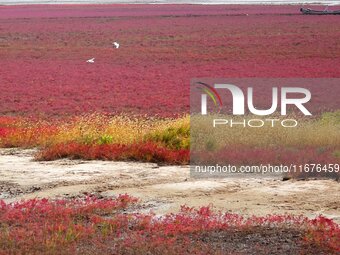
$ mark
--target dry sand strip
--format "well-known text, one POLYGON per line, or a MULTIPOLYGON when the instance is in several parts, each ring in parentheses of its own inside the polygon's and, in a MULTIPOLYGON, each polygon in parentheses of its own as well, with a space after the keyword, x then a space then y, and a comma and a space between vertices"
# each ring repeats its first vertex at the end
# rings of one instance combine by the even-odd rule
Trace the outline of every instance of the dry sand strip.
POLYGON ((49 162, 37 162, 33 161, 34 150, 6 149, 0 149, 0 198, 8 202, 37 197, 71 197, 86 193, 95 193, 105 196, 114 196, 121 193, 126 193, 140 198, 144 205, 143 211, 151 210, 157 214, 161 214, 178 211, 181 205, 193 206, 197 207, 212 204, 218 210, 248 215, 284 214, 284 213, 301 214, 311 217, 321 214, 333 219, 340 224, 340 183, 332 180, 288 181, 282 181, 274 178, 210 179, 199 180, 190 178, 189 167, 185 166, 159 166, 155 164, 132 162, 86 161, 68 159, 49 162))

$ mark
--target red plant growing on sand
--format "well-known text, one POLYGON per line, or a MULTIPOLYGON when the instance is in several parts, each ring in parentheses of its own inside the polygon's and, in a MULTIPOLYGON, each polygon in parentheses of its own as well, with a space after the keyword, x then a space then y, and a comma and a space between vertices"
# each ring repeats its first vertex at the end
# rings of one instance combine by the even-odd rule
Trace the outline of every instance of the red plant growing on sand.
POLYGON ((305 236, 306 241, 312 242, 317 244, 318 245, 322 246, 325 244, 335 251, 340 252, 340 227, 331 220, 325 217, 321 216, 317 217, 317 218, 310 221, 310 225, 307 234, 306 238, 305 236))
POLYGON ((59 144, 47 148, 38 153, 36 157, 37 160, 53 160, 62 158, 81 159, 92 160, 96 159, 103 160, 114 160, 118 161, 120 160, 124 161, 128 160, 172 164, 187 164, 189 161, 189 150, 184 149, 174 150, 166 148, 151 142, 130 144, 131 145, 116 144, 90 145, 77 143, 73 142, 68 144, 59 144))
POLYGON ((132 212, 138 208, 137 199, 126 195, 119 195, 116 199, 111 198, 99 199, 93 196, 89 196, 82 198, 50 200, 46 199, 35 199, 7 204, 0 200, 0 254, 96 254, 100 253, 125 254, 165 254, 222 254, 244 254, 244 247, 257 254, 268 254, 269 249, 277 249, 282 251, 283 247, 287 247, 286 238, 290 239, 289 251, 300 254, 309 254, 313 251, 320 254, 335 254, 340 251, 340 227, 331 220, 323 217, 317 217, 313 221, 301 216, 281 215, 271 215, 263 217, 252 217, 248 218, 235 214, 213 212, 209 206, 196 209, 183 206, 180 212, 159 217, 149 213, 144 214, 132 212))
POLYGON ((2 138, 6 136, 8 132, 7 129, 3 128, 0 128, 0 138, 2 138))

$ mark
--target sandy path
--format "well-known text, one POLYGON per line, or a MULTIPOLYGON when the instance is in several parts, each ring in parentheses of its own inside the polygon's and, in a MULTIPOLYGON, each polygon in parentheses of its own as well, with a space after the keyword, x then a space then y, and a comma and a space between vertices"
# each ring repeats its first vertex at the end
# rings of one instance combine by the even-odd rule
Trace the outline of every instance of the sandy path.
POLYGON ((208 179, 200 180, 190 179, 188 167, 172 166, 158 166, 154 164, 118 162, 60 160, 52 162, 32 162, 34 150, 0 149, 0 198, 8 202, 25 198, 42 197, 75 196, 85 192, 90 193, 94 192, 106 196, 110 196, 125 193, 139 197, 145 204, 145 210, 152 210, 158 214, 177 211, 181 205, 198 206, 213 204, 216 209, 248 215, 252 214, 261 215, 272 213, 285 213, 302 214, 312 217, 319 214, 332 218, 340 223, 340 183, 332 180, 294 181, 283 181, 271 178, 263 179, 208 179))

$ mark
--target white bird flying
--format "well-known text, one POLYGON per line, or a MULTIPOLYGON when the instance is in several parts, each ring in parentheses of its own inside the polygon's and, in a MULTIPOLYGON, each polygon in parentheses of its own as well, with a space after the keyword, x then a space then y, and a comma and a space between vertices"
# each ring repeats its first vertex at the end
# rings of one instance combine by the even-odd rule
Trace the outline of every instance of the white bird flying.
POLYGON ((95 58, 92 58, 86 61, 88 63, 94 63, 95 58))
POLYGON ((119 48, 120 44, 117 42, 113 42, 113 48, 114 46, 117 50, 119 48))

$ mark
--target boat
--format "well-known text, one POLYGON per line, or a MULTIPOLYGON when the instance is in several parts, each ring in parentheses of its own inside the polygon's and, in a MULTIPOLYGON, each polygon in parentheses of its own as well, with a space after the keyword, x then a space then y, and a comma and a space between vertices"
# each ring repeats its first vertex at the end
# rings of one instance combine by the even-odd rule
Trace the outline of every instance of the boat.
POLYGON ((340 10, 328 10, 328 8, 324 10, 320 11, 322 10, 314 10, 307 8, 300 8, 300 12, 303 14, 308 15, 340 15, 340 10))

